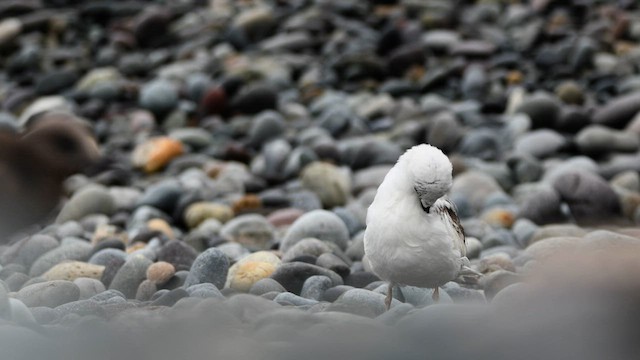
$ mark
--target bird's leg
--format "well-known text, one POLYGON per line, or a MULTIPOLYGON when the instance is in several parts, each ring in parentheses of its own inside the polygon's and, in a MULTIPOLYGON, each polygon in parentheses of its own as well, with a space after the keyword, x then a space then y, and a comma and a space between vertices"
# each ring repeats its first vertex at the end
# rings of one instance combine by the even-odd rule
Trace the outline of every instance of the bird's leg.
POLYGON ((387 297, 386 295, 385 302, 386 309, 387 311, 390 309, 392 300, 393 300, 393 288, 394 284, 393 283, 389 283, 388 286, 387 297))
POLYGON ((436 302, 440 301, 439 300, 439 287, 436 287, 433 292, 432 297, 432 299, 436 302))

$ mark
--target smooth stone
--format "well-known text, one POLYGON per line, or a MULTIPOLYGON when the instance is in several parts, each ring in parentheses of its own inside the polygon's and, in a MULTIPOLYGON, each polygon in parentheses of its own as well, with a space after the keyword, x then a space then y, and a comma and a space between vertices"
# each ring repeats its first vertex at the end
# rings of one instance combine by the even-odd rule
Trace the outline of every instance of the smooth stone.
POLYGON ((449 112, 442 112, 435 115, 429 124, 426 142, 438 148, 447 153, 454 151, 462 138, 464 137, 465 133, 464 129, 453 114, 449 112))
POLYGON ((109 285, 109 289, 118 290, 128 299, 135 298, 138 287, 146 278, 146 272, 148 268, 152 263, 152 261, 141 255, 131 257, 122 265, 109 285))
POLYGON ((640 192, 640 173, 633 171, 626 171, 616 175, 610 180, 610 184, 615 188, 617 187, 620 188, 625 189, 629 191, 636 192, 640 192))
POLYGON ((92 249, 92 245, 81 240, 62 245, 40 256, 33 264, 28 274, 33 277, 41 275, 56 265, 64 261, 76 260, 77 261, 85 261, 87 260, 92 249))
POLYGON ((166 80, 156 80, 147 84, 141 89, 138 101, 143 108, 147 109, 156 114, 162 115, 166 114, 176 107, 178 103, 178 94, 173 84, 166 80))
POLYGON ((237 95, 233 99, 231 102, 231 107, 243 114, 256 114, 266 110, 275 109, 277 108, 278 94, 275 88, 269 85, 257 83, 242 87, 237 95))
POLYGON ((353 193, 359 193, 363 190, 369 188, 377 188, 382 182, 392 166, 388 165, 378 165, 359 170, 353 174, 353 193))
POLYGON ((459 286, 445 287, 446 292, 454 303, 459 304, 483 304, 487 301, 483 291, 479 290, 466 288, 459 286))
POLYGON ((554 188, 558 193, 563 201, 567 203, 573 217, 578 221, 599 221, 620 215, 621 208, 617 195, 605 180, 594 174, 590 174, 585 172, 567 172, 563 176, 556 179, 553 183, 554 188))
POLYGON ((29 269, 34 262, 44 254, 54 249, 59 246, 59 242, 53 236, 39 234, 35 234, 29 238, 26 242, 22 244, 18 250, 17 255, 14 262, 22 264, 29 269))
POLYGON ((102 249, 96 252, 90 257, 88 263, 96 265, 110 266, 114 261, 120 260, 125 261, 128 255, 123 249, 113 248, 105 248, 107 249, 102 249))
POLYGON ((143 170, 147 173, 152 173, 157 172, 165 168, 170 162, 184 154, 185 150, 185 146, 179 141, 166 136, 158 136, 147 139, 136 146, 130 156, 131 162, 135 167, 143 170))
POLYGON ((175 275, 170 278, 166 283, 162 285, 162 288, 171 290, 176 288, 183 287, 187 277, 188 277, 189 273, 187 270, 179 270, 181 271, 176 271, 175 275))
POLYGON ((220 231, 220 236, 230 241, 236 242, 251 250, 264 250, 270 248, 275 235, 275 229, 262 215, 254 214, 246 214, 235 217, 224 225, 220 231))
POLYGON ((141 282, 136 291, 135 299, 139 301, 150 301, 154 295, 158 290, 156 284, 149 280, 145 280, 141 282))
POLYGON ((499 292, 503 289, 508 286, 522 281, 522 277, 515 273, 509 271, 503 270, 498 270, 482 277, 480 281, 481 286, 484 290, 485 295, 487 299, 491 299, 499 292))
MULTIPOLYGON (((380 294, 372 291, 361 289, 352 289, 343 293, 329 308, 332 311, 346 312, 358 315, 372 318, 381 315, 386 311, 385 303, 385 295, 380 294)), ((393 299, 391 305, 392 308, 401 304, 397 299, 393 299)))
POLYGON ((509 231, 505 229, 498 228, 489 232, 481 238, 483 249, 487 249, 499 246, 507 245, 512 246, 516 244, 515 238, 513 234, 509 231))
POLYGON ((190 269, 198 254, 192 247, 185 243, 180 241, 172 240, 163 246, 158 253, 158 261, 162 261, 167 262, 173 265, 177 271, 190 269))
POLYGON ((183 191, 177 182, 171 181, 164 181, 147 187, 143 194, 136 203, 136 207, 149 206, 153 208, 158 209, 167 213, 172 213, 183 191))
POLYGON ((417 287, 409 286, 400 286, 399 289, 401 294, 400 294, 405 303, 411 304, 416 307, 422 307, 431 305, 436 304, 445 304, 453 302, 446 290, 440 289, 439 293, 441 298, 436 302, 433 298, 434 289, 421 288, 417 287))
POLYGON ((303 191, 298 191, 289 195, 290 203, 291 207, 300 209, 305 212, 310 212, 315 210, 322 209, 322 204, 320 200, 317 195, 313 192, 308 190, 301 190, 303 191))
POLYGON ((28 282, 31 278, 27 275, 23 273, 17 272, 16 272, 6 277, 5 283, 11 291, 17 291, 24 286, 24 284, 28 282))
POLYGON ((311 256, 316 258, 325 253, 332 252, 332 249, 329 244, 320 240, 313 238, 306 238, 308 239, 303 239, 298 242, 285 252, 282 257, 282 262, 289 262, 297 258, 304 256, 311 256))
POLYGON ((640 140, 637 135, 622 131, 618 131, 599 125, 592 125, 584 128, 577 134, 574 140, 578 148, 582 153, 598 155, 605 154, 611 152, 636 152, 640 146, 640 140))
POLYGON ((54 309, 58 314, 59 318, 63 318, 68 315, 71 314, 82 316, 91 316, 104 317, 104 311, 102 305, 97 302, 97 301, 89 299, 84 300, 80 300, 67 303, 59 306, 54 309))
POLYGON ((554 92, 558 97, 562 101, 567 104, 582 105, 585 99, 584 90, 577 82, 573 81, 565 81, 557 85, 554 92))
POLYGON ((307 238, 314 238, 336 244, 339 248, 344 249, 348 246, 349 232, 344 222, 338 216, 331 212, 324 210, 314 210, 302 216, 297 220, 293 224, 287 231, 280 246, 281 251, 285 252, 301 240, 307 238))
POLYGON ((335 272, 343 278, 349 275, 350 271, 349 265, 343 260, 334 254, 327 252, 322 254, 318 257, 316 261, 316 265, 335 272))
POLYGON ((304 215, 304 211, 299 209, 293 208, 283 208, 285 209, 280 209, 273 212, 267 217, 267 221, 276 227, 280 227, 287 226, 293 224, 300 216, 304 215))
POLYGON ((268 110, 256 115, 253 120, 251 127, 248 132, 249 144, 258 148, 270 141, 279 137, 286 132, 286 124, 281 114, 274 111, 268 110))
POLYGON ((540 161, 532 156, 520 154, 512 154, 507 160, 507 165, 518 183, 526 183, 538 181, 542 176, 544 170, 540 161))
POLYGON ((73 282, 79 288, 80 292, 79 300, 83 300, 88 299, 96 295, 105 291, 106 289, 104 284, 99 280, 88 278, 76 278, 73 282))
POLYGON ((334 286, 342 285, 343 281, 341 277, 333 271, 325 269, 315 265, 299 262, 294 262, 290 263, 282 263, 270 277, 279 283, 288 291, 299 294, 307 278, 316 275, 321 275, 329 277, 331 279, 334 286))
POLYGON ((555 255, 556 254, 561 251, 576 247, 580 245, 584 245, 584 242, 581 237, 563 236, 556 237, 550 237, 535 242, 525 249, 524 254, 530 258, 543 260, 555 255))
POLYGON ((208 219, 215 219, 223 223, 225 223, 234 217, 234 212, 232 208, 223 204, 211 202, 198 202, 190 205, 186 210, 184 215, 186 224, 190 228, 195 228, 208 219))
POLYGON ((361 231, 353 237, 349 244, 348 248, 346 249, 345 254, 348 258, 354 261, 361 261, 365 254, 364 249, 364 231, 361 231))
POLYGON ((161 285, 165 283, 172 277, 173 277, 176 271, 175 267, 171 264, 163 261, 153 263, 147 270, 146 275, 147 279, 155 284, 161 285))
POLYGON ((553 128, 558 121, 560 114, 561 108, 557 100, 553 97, 547 94, 539 93, 525 99, 521 105, 516 109, 516 113, 523 113, 529 116, 533 128, 541 128, 545 127, 549 128, 553 128))
POLYGON ((372 272, 371 272, 369 268, 365 268, 364 271, 356 271, 350 274, 344 278, 344 284, 356 288, 370 288, 371 284, 376 283, 381 281, 379 277, 372 272))
POLYGON ((76 284, 69 281, 59 280, 54 280, 35 284, 24 287, 16 293, 15 298, 21 301, 29 307, 45 306, 53 308, 66 303, 78 300, 80 295, 80 291, 76 284))
POLYGON ((95 214, 99 214, 112 215, 116 210, 115 201, 108 190, 102 186, 92 185, 84 188, 75 193, 64 205, 61 210, 56 219, 56 223, 60 224, 72 220, 79 220, 88 215, 95 214))
POLYGON ((519 246, 523 248, 527 246, 534 235, 539 229, 539 228, 533 221, 523 218, 516 220, 512 228, 513 233, 519 246))
MULTIPOLYGON (((246 248, 239 243, 231 242, 227 242, 222 244, 215 246, 220 250, 225 253, 225 255, 229 258, 231 262, 235 262, 252 253, 246 248)), ((201 250, 204 251, 204 249, 201 250)))
POLYGON ((469 157, 478 158, 484 160, 494 160, 498 158, 502 152, 503 141, 499 137, 497 133, 492 129, 481 129, 470 131, 463 137, 458 147, 458 151, 462 154, 469 157))
POLYGON ((584 237, 587 233, 587 231, 575 225, 571 224, 558 224, 554 225, 548 225, 538 228, 533 234, 528 243, 530 245, 537 242, 548 238, 557 237, 584 237))
POLYGON ((105 269, 105 266, 96 265, 85 262, 74 261, 70 262, 64 262, 56 265, 43 274, 41 276, 48 281, 53 280, 63 280, 74 281, 79 278, 89 278, 98 280, 102 278, 103 273, 105 269))
POLYGON ((516 270, 514 264, 509 254, 502 252, 498 252, 496 253, 490 254, 482 257, 478 265, 478 271, 484 274, 488 274, 500 270, 505 270, 513 272, 517 271, 516 270))
POLYGON ((24 126, 34 117, 39 114, 49 111, 58 111, 68 113, 72 113, 73 111, 71 103, 61 96, 44 96, 38 98, 34 101, 25 109, 21 112, 19 120, 20 126, 24 126))
POLYGON ((209 248, 199 255, 194 261, 189 272, 189 274, 185 282, 184 287, 187 288, 193 285, 203 283, 213 283, 218 289, 223 288, 226 280, 229 268, 229 261, 226 255, 218 249, 214 248, 209 248))
POLYGON ((517 154, 526 154, 538 158, 545 158, 556 154, 564 147, 567 141, 564 137, 555 131, 548 129, 541 129, 539 130, 535 130, 522 136, 515 141, 514 150, 517 154))
POLYGON ((38 95, 51 95, 60 93, 74 85, 77 79, 77 75, 75 71, 69 70, 54 70, 39 77, 36 81, 35 86, 35 90, 38 95))
POLYGON ((258 251, 244 257, 229 268, 227 277, 225 287, 230 287, 238 291, 247 292, 256 282, 269 277, 281 263, 280 258, 272 252, 264 251, 258 251))
POLYGON ((551 187, 545 186, 537 189, 524 197, 519 206, 518 217, 530 220, 534 223, 540 225, 563 221, 565 218, 561 211, 561 198, 559 193, 551 187))
POLYGON ((180 299, 187 297, 190 295, 186 290, 181 288, 177 288, 172 290, 153 301, 149 306, 172 306, 176 304, 180 299))
POLYGON ((274 280, 270 278, 263 278, 254 283, 248 293, 259 296, 269 293, 279 293, 287 291, 281 284, 274 280))
POLYGON ((200 284, 193 285, 185 289, 191 297, 207 299, 207 298, 218 299, 222 300, 226 298, 224 296, 216 286, 210 283, 202 283, 200 284))
POLYGON ((354 289, 354 287, 345 285, 339 285, 330 288, 325 291, 321 297, 321 301, 329 302, 333 303, 334 302, 343 294, 347 291, 353 289, 354 289))
POLYGON ((306 279, 301 290, 300 295, 304 298, 320 301, 323 295, 327 290, 333 286, 332 280, 328 277, 319 275, 320 276, 312 276, 306 279))
POLYGON ((287 305, 300 306, 309 306, 317 304, 318 302, 317 300, 309 299, 299 296, 289 292, 282 292, 277 295, 273 300, 275 302, 283 306, 287 305))
POLYGON ((301 174, 301 180, 304 187, 316 193, 325 208, 332 208, 338 206, 343 206, 347 202, 351 189, 351 183, 349 171, 342 168, 340 168, 332 164, 324 162, 314 162, 305 167, 301 174))
POLYGON ((601 124, 608 127, 617 128, 624 128, 640 110, 640 92, 634 92, 634 93, 623 95, 612 100, 603 106, 596 110, 593 116, 593 122, 597 124, 601 124))
POLYGON ((58 226, 55 233, 56 237, 61 239, 69 237, 83 237, 85 233, 83 226, 79 222, 75 221, 68 221, 58 226))
POLYGON ((495 192, 503 192, 503 190, 495 179, 484 173, 477 171, 467 171, 455 177, 451 189, 451 193, 457 196, 461 196, 467 199, 474 209, 479 210, 483 208, 487 197, 495 192))

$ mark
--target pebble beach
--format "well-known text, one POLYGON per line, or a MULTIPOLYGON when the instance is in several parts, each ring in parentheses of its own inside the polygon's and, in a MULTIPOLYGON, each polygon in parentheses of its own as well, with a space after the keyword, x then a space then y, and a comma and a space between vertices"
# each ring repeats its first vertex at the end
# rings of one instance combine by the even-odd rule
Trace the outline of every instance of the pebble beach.
POLYGON ((83 121, 97 141, 102 156, 97 164, 64 180, 61 203, 45 221, 14 234, 0 244, 0 360, 320 359, 634 359, 638 352, 640 289, 640 7, 636 1, 555 0, 252 0, 101 1, 79 0, 1 0, 0 5, 0 130, 18 134, 47 112, 83 121), (386 174, 404 151, 423 142, 441 148, 453 164, 453 183, 449 194, 464 228, 471 267, 484 275, 475 283, 447 282, 434 302, 432 289, 396 286, 390 311, 384 308, 388 284, 377 277, 363 259, 366 212, 386 174))

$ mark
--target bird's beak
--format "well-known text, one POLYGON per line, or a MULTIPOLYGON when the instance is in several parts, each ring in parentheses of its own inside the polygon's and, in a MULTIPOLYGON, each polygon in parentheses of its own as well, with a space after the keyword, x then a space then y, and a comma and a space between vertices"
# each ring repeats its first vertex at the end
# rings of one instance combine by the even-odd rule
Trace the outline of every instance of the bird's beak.
POLYGON ((431 207, 431 203, 430 203, 426 200, 422 198, 420 199, 421 205, 424 211, 429 212, 431 207))

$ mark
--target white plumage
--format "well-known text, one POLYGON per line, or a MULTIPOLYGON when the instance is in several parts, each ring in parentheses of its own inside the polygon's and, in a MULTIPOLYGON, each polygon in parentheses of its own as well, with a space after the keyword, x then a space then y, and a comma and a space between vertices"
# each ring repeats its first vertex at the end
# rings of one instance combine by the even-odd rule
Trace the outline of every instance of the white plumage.
POLYGON ((438 287, 472 270, 467 265, 465 238, 454 207, 445 197, 452 183, 452 165, 446 155, 439 149, 430 145, 422 144, 407 150, 389 172, 380 186, 367 214, 367 226, 364 237, 366 259, 374 273, 384 280, 390 282, 387 306, 390 305, 392 285, 408 285, 435 289, 434 296, 437 300, 438 287))

